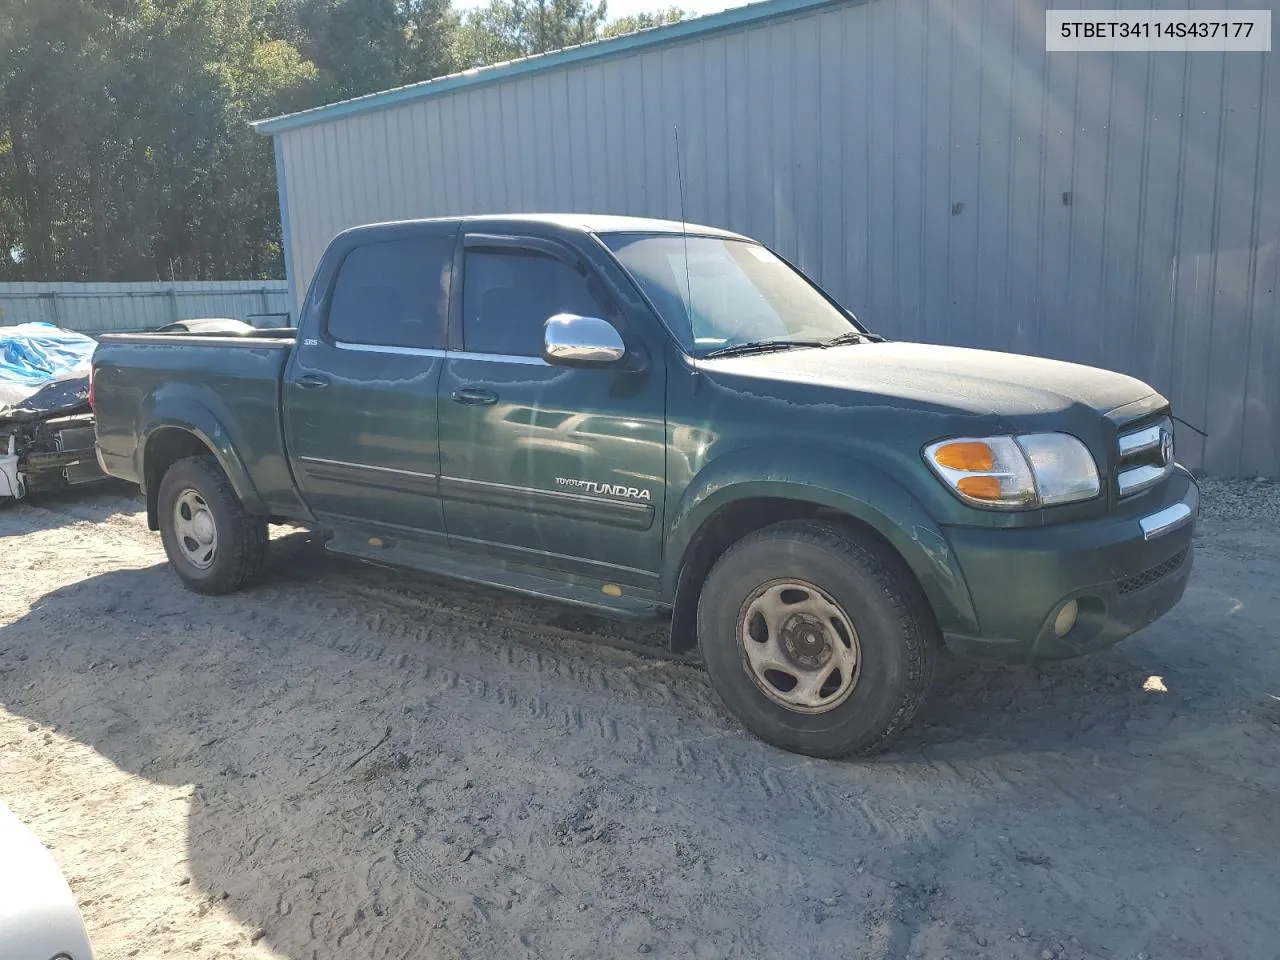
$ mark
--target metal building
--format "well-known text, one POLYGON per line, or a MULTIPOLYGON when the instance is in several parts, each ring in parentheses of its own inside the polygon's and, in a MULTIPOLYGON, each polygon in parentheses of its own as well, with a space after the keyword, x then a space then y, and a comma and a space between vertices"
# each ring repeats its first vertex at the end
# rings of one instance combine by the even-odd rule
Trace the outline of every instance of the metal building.
POLYGON ((750 233, 800 265, 875 330, 890 337, 1008 349, 1110 367, 1141 377, 1174 399, 1176 413, 1209 436, 1179 428, 1179 459, 1219 474, 1280 475, 1280 330, 1276 293, 1280 257, 1280 71, 1271 53, 1045 53, 1045 7, 1040 0, 770 0, 740 9, 259 122, 256 130, 274 137, 291 302, 298 304, 326 241, 345 226, 387 219, 512 211, 586 211, 681 217, 674 130, 680 131, 687 219, 750 233))

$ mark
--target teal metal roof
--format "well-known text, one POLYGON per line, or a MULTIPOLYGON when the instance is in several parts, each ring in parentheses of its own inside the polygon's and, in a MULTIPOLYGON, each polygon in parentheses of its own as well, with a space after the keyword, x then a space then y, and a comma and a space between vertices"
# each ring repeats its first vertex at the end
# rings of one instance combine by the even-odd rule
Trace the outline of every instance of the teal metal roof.
POLYGON ((803 13, 819 8, 867 0, 765 0, 721 12, 556 51, 480 68, 280 116, 251 122, 258 134, 269 135, 441 96, 463 90, 565 67, 634 53, 665 45, 744 27, 765 20, 803 13))

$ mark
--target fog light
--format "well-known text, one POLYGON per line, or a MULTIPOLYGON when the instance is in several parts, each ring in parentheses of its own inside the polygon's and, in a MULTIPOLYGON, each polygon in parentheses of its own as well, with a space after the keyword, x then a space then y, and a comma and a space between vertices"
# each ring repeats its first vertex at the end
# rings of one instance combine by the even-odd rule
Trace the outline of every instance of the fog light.
POLYGON ((1054 629, 1057 636, 1062 637, 1071 631, 1076 622, 1079 608, 1076 600, 1072 599, 1061 608, 1054 621, 1054 629))

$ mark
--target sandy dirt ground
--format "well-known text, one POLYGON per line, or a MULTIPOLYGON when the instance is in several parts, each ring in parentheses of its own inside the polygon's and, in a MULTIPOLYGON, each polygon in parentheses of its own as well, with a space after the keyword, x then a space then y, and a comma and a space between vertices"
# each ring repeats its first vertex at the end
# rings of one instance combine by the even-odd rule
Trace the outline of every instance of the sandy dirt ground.
POLYGON ((698 958, 1278 958, 1280 942, 1280 486, 1208 486, 1193 580, 1179 609, 1111 652, 1046 668, 986 666, 953 670, 897 748, 873 762, 821 762, 784 754, 749 737, 725 714, 697 666, 592 642, 644 645, 660 638, 654 628, 619 627, 548 606, 332 558, 303 533, 277 537, 270 580, 241 595, 208 600, 181 590, 128 489, 105 487, 0 513, 0 796, 53 851, 70 880, 101 958, 698 958))

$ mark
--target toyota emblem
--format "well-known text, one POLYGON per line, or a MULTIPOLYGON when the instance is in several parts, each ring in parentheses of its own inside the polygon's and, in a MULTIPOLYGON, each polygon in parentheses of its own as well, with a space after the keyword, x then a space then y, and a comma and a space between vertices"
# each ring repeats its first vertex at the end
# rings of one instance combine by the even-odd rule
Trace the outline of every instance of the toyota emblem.
POLYGON ((1173 437, 1172 432, 1166 429, 1162 428, 1160 432, 1160 445, 1161 465, 1166 466, 1172 463, 1174 458, 1173 437))

